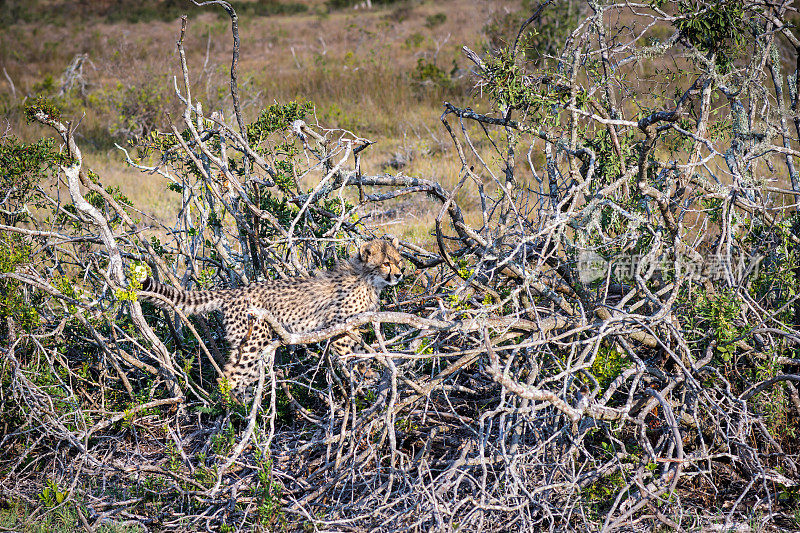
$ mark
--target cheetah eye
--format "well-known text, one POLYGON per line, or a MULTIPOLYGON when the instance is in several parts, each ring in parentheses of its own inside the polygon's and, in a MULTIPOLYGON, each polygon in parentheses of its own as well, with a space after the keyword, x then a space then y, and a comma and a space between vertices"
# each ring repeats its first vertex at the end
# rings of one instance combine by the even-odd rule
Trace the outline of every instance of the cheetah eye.
POLYGON ((388 261, 385 261, 383 264, 383 266, 388 267, 392 264, 388 261))

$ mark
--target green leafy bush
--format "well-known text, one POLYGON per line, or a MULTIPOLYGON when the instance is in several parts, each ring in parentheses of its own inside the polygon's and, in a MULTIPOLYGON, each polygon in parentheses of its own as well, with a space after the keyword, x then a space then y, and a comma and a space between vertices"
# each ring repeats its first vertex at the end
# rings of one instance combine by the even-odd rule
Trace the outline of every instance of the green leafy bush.
MULTIPOLYGON (((747 26, 751 16, 747 12, 744 0, 723 0, 709 4, 700 0, 682 0, 670 3, 672 8, 677 10, 679 17, 672 23, 687 41, 703 52, 711 53, 720 69, 727 71, 733 62, 742 52, 745 41, 748 37, 747 26)), ((654 0, 652 4, 659 7, 664 7, 664 0, 654 0)))
POLYGON ((419 58, 416 66, 411 76, 414 81, 423 85, 430 85, 445 89, 450 89, 455 86, 450 76, 440 67, 434 63, 428 61, 423 58, 419 58))
POLYGON ((440 25, 444 23, 447 19, 447 15, 442 12, 431 15, 428 15, 426 18, 425 26, 431 29, 440 25))
POLYGON ((148 80, 138 85, 124 87, 119 83, 116 92, 113 97, 113 102, 118 114, 117 123, 111 127, 111 132, 126 138, 137 138, 148 135, 162 124, 166 97, 163 92, 163 85, 152 80, 148 80))

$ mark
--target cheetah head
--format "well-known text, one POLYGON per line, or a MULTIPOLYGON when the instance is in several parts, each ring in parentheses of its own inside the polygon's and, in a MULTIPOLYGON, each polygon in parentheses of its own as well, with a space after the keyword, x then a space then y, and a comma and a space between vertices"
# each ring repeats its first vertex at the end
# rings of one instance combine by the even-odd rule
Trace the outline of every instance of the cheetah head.
POLYGON ((394 238, 391 242, 383 239, 374 239, 363 244, 360 249, 358 257, 365 267, 365 273, 371 276, 372 282, 378 290, 390 285, 396 285, 402 278, 402 270, 400 265, 402 258, 397 248, 399 244, 398 238, 394 238))

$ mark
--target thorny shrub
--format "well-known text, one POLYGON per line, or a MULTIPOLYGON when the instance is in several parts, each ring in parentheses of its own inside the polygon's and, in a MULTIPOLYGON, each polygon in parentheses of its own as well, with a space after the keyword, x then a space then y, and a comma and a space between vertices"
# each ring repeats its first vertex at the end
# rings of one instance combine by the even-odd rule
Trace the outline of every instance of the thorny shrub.
POLYGON ((178 98, 184 107, 169 129, 143 132, 136 147, 122 150, 131 166, 164 178, 165 193, 180 196, 181 208, 169 224, 158 223, 85 168, 71 124, 46 100, 30 101, 26 115, 54 129, 65 148, 4 138, 0 269, 3 313, 0 391, 2 497, 31 508, 34 517, 67 507, 93 528, 113 517, 150 527, 230 530, 243 525, 271 529, 605 530, 699 529, 754 521, 777 528, 797 528, 800 333, 800 240, 796 71, 785 78, 783 55, 795 65, 800 43, 785 22, 790 3, 695 2, 636 4, 546 2, 525 18, 517 36, 484 56, 465 49, 485 98, 477 111, 445 102, 442 123, 461 165, 456 187, 445 191, 436 179, 360 171, 373 140, 316 123, 311 103, 277 102, 250 120, 243 115, 235 82, 231 94, 232 110, 208 114, 191 93, 191 74, 182 63, 178 98), (219 316, 186 317, 137 302, 143 272, 182 288, 238 286, 269 277, 297 275, 329 265, 373 234, 366 208, 421 194, 440 206, 429 243, 402 242, 404 255, 418 270, 385 299, 384 312, 358 317, 349 326, 363 329, 361 353, 341 361, 330 355, 324 341, 342 330, 297 335, 275 331, 286 346, 264 362, 253 402, 238 403, 217 380, 225 349, 219 316), (551 23, 555 40, 546 55, 530 62, 523 50, 538 20, 551 23), (746 26, 731 17, 745 8, 752 17, 746 26), (476 212, 462 211, 461 198, 475 198, 476 212))

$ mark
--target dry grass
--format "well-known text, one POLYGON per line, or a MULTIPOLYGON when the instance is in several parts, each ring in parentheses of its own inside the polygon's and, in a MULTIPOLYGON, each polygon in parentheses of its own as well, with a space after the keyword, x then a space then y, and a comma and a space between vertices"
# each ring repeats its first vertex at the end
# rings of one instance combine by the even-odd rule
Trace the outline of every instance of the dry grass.
MULTIPOLYGON (((462 46, 480 47, 483 26, 496 11, 519 2, 456 0, 437 2, 408 2, 366 10, 349 9, 327 13, 323 1, 313 0, 303 15, 245 18, 240 21, 241 53, 239 68, 245 115, 251 119, 268 104, 297 99, 315 102, 318 121, 326 127, 344 128, 377 142, 362 161, 366 172, 379 172, 401 157, 404 173, 438 178, 446 187, 457 181, 459 166, 439 119, 444 99, 479 107, 479 99, 472 96, 468 62, 459 51, 462 46), (455 74, 450 87, 422 85, 412 78, 419 59, 455 74)), ((15 25, 0 35, 0 63, 15 85, 16 101, 6 77, 0 76, 0 104, 5 103, 5 116, 17 136, 29 140, 44 133, 38 127, 26 125, 17 107, 22 97, 52 85, 57 90, 63 71, 76 54, 88 53, 84 74, 89 84, 85 95, 67 98, 67 110, 82 121, 78 133, 87 152, 87 161, 107 185, 118 186, 141 208, 163 218, 177 205, 160 177, 142 174, 125 166, 122 154, 113 148, 121 122, 116 104, 128 91, 152 89, 163 112, 156 118, 162 129, 177 110, 171 78, 180 70, 175 44, 179 28, 177 21, 109 24, 73 19, 62 26, 15 25)), ((195 77, 193 95, 208 109, 223 109, 227 117, 233 113, 228 93, 230 36, 229 22, 210 13, 191 19, 186 41, 189 68, 195 77)), ((405 236, 424 235, 431 222, 433 205, 422 205, 416 200, 413 205, 395 204, 399 218, 384 214, 379 220, 405 236)))

